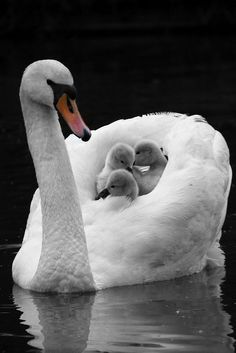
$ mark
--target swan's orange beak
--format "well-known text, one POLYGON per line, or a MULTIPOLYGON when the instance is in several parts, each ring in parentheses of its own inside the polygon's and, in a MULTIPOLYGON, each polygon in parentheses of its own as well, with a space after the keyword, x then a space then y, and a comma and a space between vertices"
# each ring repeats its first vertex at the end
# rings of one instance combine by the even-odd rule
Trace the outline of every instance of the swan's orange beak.
POLYGON ((83 141, 87 141, 91 138, 91 133, 89 129, 84 122, 80 114, 75 100, 70 99, 67 94, 63 94, 59 99, 56 105, 56 108, 60 114, 64 119, 67 123, 74 134, 81 138, 83 141))

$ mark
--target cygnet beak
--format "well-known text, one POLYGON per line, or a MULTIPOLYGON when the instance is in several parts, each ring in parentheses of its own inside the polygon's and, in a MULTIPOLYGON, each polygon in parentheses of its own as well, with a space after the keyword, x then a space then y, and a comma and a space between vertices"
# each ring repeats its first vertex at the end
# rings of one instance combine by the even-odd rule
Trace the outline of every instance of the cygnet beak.
POLYGON ((126 170, 133 174, 133 171, 131 167, 126 167, 126 170))
POLYGON ((107 188, 103 189, 96 197, 95 200, 99 200, 101 198, 105 199, 106 197, 110 195, 110 193, 108 189, 107 188))

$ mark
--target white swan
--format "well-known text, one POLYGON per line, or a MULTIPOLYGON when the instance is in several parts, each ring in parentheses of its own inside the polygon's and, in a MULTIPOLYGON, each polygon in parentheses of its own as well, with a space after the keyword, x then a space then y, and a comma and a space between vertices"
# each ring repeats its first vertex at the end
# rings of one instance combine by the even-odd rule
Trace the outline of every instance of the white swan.
POLYGON ((69 71, 60 63, 53 61, 41 61, 33 64, 24 72, 21 88, 21 99, 29 145, 34 160, 40 192, 36 192, 33 199, 23 242, 13 264, 13 277, 15 282, 22 287, 39 291, 81 291, 96 290, 102 288, 169 279, 198 272, 210 261, 214 264, 222 265, 223 257, 219 248, 219 239, 226 212, 227 202, 231 181, 231 169, 229 163, 229 152, 224 138, 200 117, 171 113, 163 113, 117 121, 94 132, 90 140, 84 144, 72 134, 66 142, 77 188, 75 186, 64 142, 53 106, 53 93, 47 82, 48 78, 57 83, 71 85, 73 81, 69 71), (103 200, 95 201, 95 179, 104 164, 107 153, 116 142, 123 142, 134 146, 142 139, 151 139, 163 148, 169 159, 160 181, 151 193, 137 198, 130 206, 118 212, 116 208, 111 207, 118 198, 112 197, 103 200), (80 203, 84 221, 83 225, 77 195, 77 189, 80 196, 80 203))
POLYGON ((90 133, 81 118, 75 102, 76 92, 73 86, 73 79, 68 69, 58 62, 49 60, 35 62, 25 70, 20 87, 20 96, 29 147, 34 163, 41 198, 43 226, 43 236, 39 245, 33 233, 29 240, 25 239, 22 246, 13 263, 13 277, 15 282, 24 288, 41 291, 70 291, 91 290, 95 288, 89 263, 81 212, 76 187, 57 116, 55 107, 66 120, 75 133, 79 135, 85 140, 89 139, 90 133))
POLYGON ((108 195, 115 196, 124 196, 131 200, 132 201, 137 198, 137 197, 139 193, 139 189, 136 181, 131 173, 126 170, 122 169, 118 169, 111 172, 111 174, 109 175, 104 189, 99 193, 98 198, 104 198, 108 196, 108 195))
POLYGON ((150 166, 149 171, 143 172, 135 166, 133 166, 133 174, 137 182, 139 189, 139 195, 143 195, 148 193, 152 191, 159 181, 167 164, 167 160, 164 156, 157 144, 152 141, 148 140, 143 140, 135 146, 135 165, 140 166, 150 166))
POLYGON ((111 172, 117 169, 126 169, 130 171, 132 171, 133 164, 135 160, 135 155, 134 150, 130 145, 123 143, 116 143, 111 149, 108 153, 105 161, 105 165, 101 172, 99 174, 97 178, 96 185, 98 193, 99 193, 105 188, 107 181, 108 178, 111 172))

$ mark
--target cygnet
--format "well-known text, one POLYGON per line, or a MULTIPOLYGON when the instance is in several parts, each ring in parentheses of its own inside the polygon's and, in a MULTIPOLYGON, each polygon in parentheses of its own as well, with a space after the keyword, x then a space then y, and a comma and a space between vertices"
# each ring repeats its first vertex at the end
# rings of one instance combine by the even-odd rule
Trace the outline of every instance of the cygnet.
POLYGON ((159 181, 167 163, 167 160, 158 146, 153 141, 147 140, 143 140, 135 146, 135 164, 133 167, 133 175, 137 182, 139 189, 139 195, 147 194, 153 190, 159 181), (149 166, 148 170, 144 171, 138 166, 149 166))
POLYGON ((119 170, 112 171, 108 177, 105 187, 98 195, 96 199, 98 200, 100 198, 105 198, 109 195, 114 196, 125 196, 132 201, 137 198, 139 192, 137 183, 131 173, 123 169, 117 169, 119 170))
POLYGON ((96 186, 98 194, 99 193, 105 188, 107 181, 108 177, 112 171, 116 170, 117 169, 125 169, 129 171, 130 172, 132 172, 132 167, 135 160, 135 154, 134 150, 130 145, 123 143, 116 143, 111 149, 106 156, 105 165, 103 169, 97 177, 96 186))

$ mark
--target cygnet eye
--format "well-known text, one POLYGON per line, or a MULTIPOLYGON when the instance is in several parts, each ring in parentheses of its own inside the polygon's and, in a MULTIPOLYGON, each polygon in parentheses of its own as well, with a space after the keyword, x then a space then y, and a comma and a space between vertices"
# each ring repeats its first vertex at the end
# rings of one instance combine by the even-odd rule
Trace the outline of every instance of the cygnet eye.
POLYGON ((113 185, 109 186, 112 188, 115 188, 115 186, 113 185))
POLYGON ((140 154, 140 151, 137 151, 136 153, 137 155, 140 154))
POLYGON ((124 162, 125 161, 121 160, 121 163, 124 164, 124 162))

